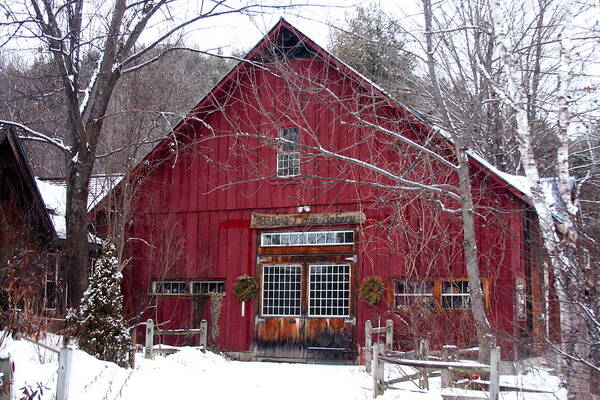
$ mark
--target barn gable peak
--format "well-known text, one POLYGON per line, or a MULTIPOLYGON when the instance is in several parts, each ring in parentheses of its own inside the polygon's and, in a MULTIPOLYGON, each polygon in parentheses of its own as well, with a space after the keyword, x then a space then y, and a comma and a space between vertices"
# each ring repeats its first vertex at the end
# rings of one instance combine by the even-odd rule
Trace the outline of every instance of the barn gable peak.
POLYGON ((313 58, 317 51, 309 44, 296 32, 286 26, 286 24, 279 23, 268 36, 261 49, 257 49, 256 53, 251 55, 250 60, 265 63, 273 62, 296 59, 306 59, 313 58))

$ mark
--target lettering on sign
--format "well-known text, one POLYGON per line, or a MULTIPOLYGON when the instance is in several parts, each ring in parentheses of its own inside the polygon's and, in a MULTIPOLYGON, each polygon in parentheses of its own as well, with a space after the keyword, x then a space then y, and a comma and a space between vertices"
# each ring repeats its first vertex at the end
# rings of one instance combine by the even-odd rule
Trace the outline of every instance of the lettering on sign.
POLYGON ((362 212, 359 211, 355 212, 326 213, 318 214, 294 214, 280 215, 252 213, 250 228, 273 228, 286 227, 305 226, 328 225, 346 225, 361 224, 366 221, 366 215, 362 212))

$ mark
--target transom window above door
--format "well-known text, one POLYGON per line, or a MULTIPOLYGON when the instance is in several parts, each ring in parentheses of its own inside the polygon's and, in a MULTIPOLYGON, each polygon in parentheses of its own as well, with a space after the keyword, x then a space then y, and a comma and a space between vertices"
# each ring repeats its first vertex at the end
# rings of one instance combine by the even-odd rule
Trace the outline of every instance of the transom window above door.
POLYGON ((339 245, 345 245, 354 244, 354 231, 350 230, 341 230, 337 231, 315 231, 303 232, 299 231, 283 232, 261 233, 261 247, 267 247, 302 246, 316 246, 339 245))

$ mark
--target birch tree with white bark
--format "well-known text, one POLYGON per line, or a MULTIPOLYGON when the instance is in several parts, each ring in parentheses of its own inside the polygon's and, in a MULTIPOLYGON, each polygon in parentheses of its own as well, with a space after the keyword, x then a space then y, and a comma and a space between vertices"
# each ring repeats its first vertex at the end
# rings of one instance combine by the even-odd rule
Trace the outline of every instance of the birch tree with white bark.
MULTIPOLYGON (((569 160, 569 150, 572 139, 572 119, 575 97, 572 86, 574 64, 572 59, 574 46, 571 26, 575 10, 571 2, 564 2, 558 10, 564 14, 555 39, 559 44, 560 50, 558 72, 555 76, 556 81, 555 102, 549 106, 553 108, 557 126, 553 133, 557 141, 555 170, 558 178, 558 190, 560 201, 559 213, 551 208, 551 202, 545 194, 541 179, 539 160, 534 153, 528 109, 531 105, 528 101, 515 49, 516 45, 507 24, 510 17, 499 0, 489 0, 497 55, 506 81, 505 85, 489 76, 494 85, 495 90, 505 103, 514 110, 522 164, 531 192, 531 198, 537 214, 543 243, 555 280, 555 288, 560 306, 561 344, 558 350, 562 360, 562 371, 569 394, 569 399, 586 399, 591 397, 592 370, 600 371, 600 364, 591 357, 589 331, 599 324, 586 289, 586 263, 577 257, 580 245, 577 221, 579 211, 574 199, 573 183, 569 160)), ((545 23, 539 13, 540 25, 545 23)))

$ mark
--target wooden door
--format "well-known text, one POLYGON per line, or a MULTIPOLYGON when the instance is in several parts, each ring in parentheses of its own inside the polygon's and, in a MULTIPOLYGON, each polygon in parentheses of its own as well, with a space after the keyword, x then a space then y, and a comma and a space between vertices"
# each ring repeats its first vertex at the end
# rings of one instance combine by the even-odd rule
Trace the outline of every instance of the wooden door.
POLYGON ((259 265, 261 288, 256 324, 256 332, 255 351, 257 356, 268 358, 352 360, 354 352, 354 320, 353 287, 354 265, 342 256, 307 255, 287 257, 265 257, 263 263, 259 265))

